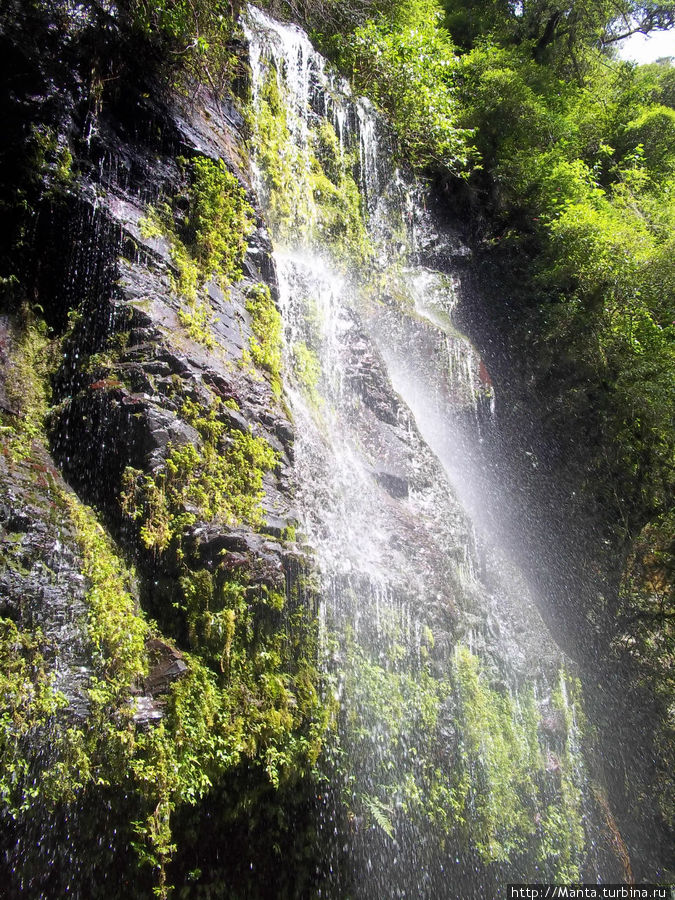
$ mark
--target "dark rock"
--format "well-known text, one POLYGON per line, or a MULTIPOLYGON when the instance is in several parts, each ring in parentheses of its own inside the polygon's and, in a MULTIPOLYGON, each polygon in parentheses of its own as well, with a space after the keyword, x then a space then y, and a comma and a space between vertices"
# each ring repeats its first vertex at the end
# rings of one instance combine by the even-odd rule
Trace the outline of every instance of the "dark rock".
POLYGON ((349 342, 349 357, 347 361, 346 374, 349 385, 361 398, 367 407, 383 422, 395 425, 398 419, 399 405, 398 399, 392 390, 384 364, 373 344, 362 330, 354 315, 349 342))
POLYGON ((164 713, 163 707, 151 696, 138 696, 134 698, 135 710, 132 718, 135 724, 140 727, 146 729, 159 723, 163 717, 164 713))
POLYGON ((8 463, 7 457, 0 453, 0 562, 3 568, 0 577, 0 614, 12 618, 22 629, 42 629, 44 637, 44 652, 54 679, 55 688, 63 693, 68 702, 67 715, 77 718, 85 717, 88 710, 87 688, 91 668, 82 624, 87 614, 86 595, 88 586, 81 573, 83 562, 74 527, 58 496, 69 491, 46 451, 35 442, 28 457, 8 463))
POLYGON ((374 475, 379 484, 393 497, 397 499, 407 499, 409 495, 409 484, 406 478, 393 472, 388 471, 377 467, 374 471, 374 475))
POLYGON ((150 671, 144 681, 144 691, 153 698, 159 695, 167 693, 173 683, 187 673, 188 667, 184 661, 183 656, 177 649, 158 639, 151 639, 146 645, 151 661, 150 671))

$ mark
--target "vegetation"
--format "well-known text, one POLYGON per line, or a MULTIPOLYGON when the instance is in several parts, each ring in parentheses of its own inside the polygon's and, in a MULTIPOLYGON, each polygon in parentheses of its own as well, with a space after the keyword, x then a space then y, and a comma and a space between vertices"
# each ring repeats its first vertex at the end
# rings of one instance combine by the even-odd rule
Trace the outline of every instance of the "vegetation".
POLYGON ((262 283, 247 289, 246 310, 250 315, 253 334, 250 341, 250 350, 253 361, 259 367, 267 371, 271 377, 271 383, 275 396, 281 397, 282 322, 280 314, 276 308, 268 286, 262 283))
POLYGON ((188 400, 183 403, 182 417, 197 429, 202 439, 201 447, 189 442, 179 447, 169 447, 163 467, 150 475, 129 467, 124 474, 123 510, 139 527, 140 537, 146 548, 162 553, 173 541, 173 551, 180 554, 181 541, 188 528, 198 521, 234 524, 243 521, 256 526, 261 524, 262 481, 264 473, 276 465, 276 454, 263 438, 254 436, 249 432, 228 429, 217 413, 218 399, 214 397, 214 405, 209 411, 188 400))
POLYGON ((442 676, 433 673, 433 635, 427 630, 418 646, 392 613, 380 613, 378 633, 361 633, 358 640, 348 626, 338 653, 345 660, 341 736, 343 747, 332 755, 338 760, 335 778, 343 784, 344 801, 355 817, 364 818, 375 830, 404 849, 407 841, 434 843, 438 857, 461 857, 477 865, 502 864, 501 872, 542 873, 554 881, 578 881, 585 845, 581 799, 583 764, 578 754, 580 707, 579 684, 561 669, 549 706, 544 711, 536 704, 531 687, 512 694, 491 682, 486 664, 459 642, 450 666, 442 676), (541 726, 545 715, 556 722, 555 734, 546 733, 541 726))
MULTIPOLYGON (((391 118, 403 156, 478 213, 474 243, 487 270, 506 272, 507 307, 533 382, 553 396, 548 427, 573 433, 592 408, 595 436, 585 447, 578 510, 599 509, 606 536, 629 556, 621 590, 605 612, 602 648, 632 660, 637 684, 649 688, 664 715, 672 705, 674 390, 675 79, 670 64, 638 68, 616 61, 608 50, 624 31, 672 27, 673 5, 598 0, 477 4, 454 0, 373 0, 339 5, 327 2, 306 7, 318 41, 391 118)), ((122 819, 157 896, 168 896, 171 861, 193 837, 186 809, 217 800, 233 819, 282 818, 282 802, 270 798, 314 772, 332 710, 318 692, 316 623, 285 582, 221 554, 205 562, 191 538, 195 523, 261 527, 262 478, 278 464, 276 454, 260 436, 231 427, 216 396, 207 408, 185 398, 179 415, 198 435, 194 442, 171 447, 155 472, 127 468, 122 502, 130 541, 136 536, 146 593, 165 590, 162 632, 140 612, 134 576, 92 512, 81 504, 50 471, 39 471, 53 521, 75 536, 69 546, 85 584, 87 615, 82 627, 93 672, 86 685, 87 719, 73 719, 50 674, 52 647, 42 631, 5 616, 0 621, 0 801, 6 822, 17 822, 35 806, 73 816, 85 802, 130 804, 135 813, 122 819), (153 663, 152 640, 179 654, 187 669, 160 697, 161 721, 140 726, 134 716, 153 663)), ((486 663, 459 644, 450 670, 438 676, 428 635, 413 655, 408 640, 391 627, 376 655, 346 630, 342 648, 350 706, 340 711, 352 746, 333 749, 355 826, 363 818, 385 842, 399 838, 416 819, 428 823, 439 846, 456 848, 483 865, 497 862, 563 882, 577 880, 583 845, 576 740, 580 729, 576 685, 564 672, 550 702, 561 726, 547 737, 531 691, 512 692, 488 677, 486 663), (363 724, 374 717, 383 725, 377 737, 363 724), (355 795, 356 773, 370 789, 355 795), (452 728, 442 734, 441 710, 452 728)), ((312 237, 362 264, 372 258, 355 170, 357 148, 342 145, 328 119, 317 119, 302 154, 291 151, 292 122, 277 73, 269 71, 254 127, 277 237, 308 225, 312 237)), ((236 179, 218 162, 200 157, 184 163, 185 193, 150 211, 142 229, 169 241, 182 323, 194 339, 213 347, 205 285, 213 279, 224 288, 238 278, 254 216, 236 179)), ((231 44, 235 6, 215 0, 125 0, 121 19, 185 92, 198 79, 220 94, 240 72, 231 44)), ((2 462, 12 469, 39 470, 49 401, 46 379, 53 351, 45 330, 27 313, 2 411, 2 462)), ((4 194, 26 248, 38 190, 48 202, 71 191, 78 167, 68 143, 50 127, 31 132, 31 191, 4 194)), ((248 291, 252 357, 280 392, 280 320, 268 290, 257 285, 248 291)), ((672 730, 659 726, 652 748, 664 818, 672 817, 672 730)), ((309 337, 292 348, 295 375, 312 401, 321 372, 309 337)), ((3 548, 3 562, 19 571, 21 554, 3 548)), ((12 268, 0 286, 11 294, 17 278, 12 268)))
POLYGON ((317 390, 321 375, 321 365, 316 353, 308 347, 307 343, 303 341, 297 341, 293 344, 292 353, 293 372, 296 378, 310 402, 317 409, 321 403, 321 398, 317 390))
MULTIPOLYGON (((648 804, 662 807, 664 821, 671 821, 672 770, 673 556, 672 528, 675 491, 675 285, 672 262, 675 246, 674 70, 672 60, 639 67, 616 58, 614 44, 628 33, 670 29, 675 25, 673 2, 479 3, 450 0, 369 0, 338 5, 327 0, 319 5, 297 4, 293 13, 312 29, 315 41, 388 116, 398 135, 401 158, 437 184, 463 216, 470 216, 476 268, 481 276, 490 335, 483 347, 505 379, 513 411, 541 458, 536 477, 528 476, 528 501, 558 492, 564 509, 551 509, 541 529, 558 528, 567 546, 550 543, 553 554, 576 553, 566 564, 576 570, 587 594, 570 602, 569 613, 593 625, 584 636, 601 666, 629 665, 636 709, 648 704, 654 724, 656 770, 648 804), (628 556, 628 564, 619 593, 611 581, 628 556), (536 405, 539 433, 530 425, 536 405), (583 530, 584 540, 574 540, 573 530, 583 530)), ((374 800, 380 819, 392 804, 381 796, 374 800)), ((503 853, 502 841, 490 838, 486 852, 503 853)), ((525 449, 514 427, 514 456, 525 449)))
MULTIPOLYGON (((39 809, 52 817, 104 796, 123 838, 134 845, 140 866, 148 868, 149 880, 139 875, 138 892, 169 896, 169 863, 187 837, 175 831, 175 811, 198 804, 245 769, 250 790, 278 792, 312 777, 330 715, 318 695, 316 627, 299 596, 286 597, 284 585, 252 584, 247 569, 235 574, 223 561, 211 573, 183 554, 181 538, 198 515, 201 521, 259 522, 262 472, 276 464, 276 455, 263 440, 243 432, 230 432, 218 415, 218 400, 207 410, 184 397, 181 415, 197 430, 203 445, 169 449, 165 470, 154 477, 128 472, 127 510, 140 521, 140 540, 155 553, 170 555, 181 568, 172 631, 181 636, 184 621, 191 653, 181 653, 140 611, 134 586, 136 581, 92 511, 44 468, 44 418, 48 408, 47 376, 49 359, 59 357, 42 328, 28 315, 14 363, 13 414, 2 413, 2 458, 10 467, 40 474, 34 502, 48 503, 64 540, 69 540, 86 587, 86 621, 82 623, 91 670, 82 698, 89 708, 86 718, 72 718, 66 698, 54 688, 53 647, 39 629, 0 619, 2 703, 0 707, 0 802, 3 814, 18 823, 39 809), (135 700, 154 664, 152 642, 180 655, 186 667, 181 677, 168 684, 158 704, 162 719, 148 725, 137 725, 135 700)), ((16 553, 3 554, 3 564, 21 570, 25 552, 18 543, 16 553)), ((272 796, 266 801, 272 809, 279 801, 272 796)))
MULTIPOLYGON (((663 808, 662 821, 672 822, 672 739, 673 583, 672 517, 675 482, 675 287, 673 263, 675 225, 673 61, 637 67, 615 57, 612 47, 624 33, 673 28, 673 3, 574 3, 473 4, 458 0, 374 3, 353 5, 337 20, 308 18, 322 47, 350 73, 354 82, 392 117, 404 154, 422 175, 435 179, 463 212, 471 211, 477 265, 484 285, 500 284, 485 304, 494 336, 484 349, 510 353, 505 392, 520 378, 521 386, 509 399, 527 433, 534 403, 540 411, 541 491, 567 492, 562 526, 550 515, 567 540, 571 521, 589 537, 582 550, 571 538, 568 544, 577 557, 566 561, 590 587, 583 601, 598 662, 611 669, 617 659, 631 668, 631 702, 639 709, 650 708, 656 765, 647 805, 663 808), (609 581, 628 553, 629 563, 619 595, 609 581)), ((492 837, 483 845, 499 855, 511 839, 492 837)), ((528 496, 541 503, 535 488, 528 496)), ((495 353, 495 369, 504 363, 495 353)))
POLYGON ((188 182, 185 197, 173 197, 172 202, 150 209, 147 217, 140 222, 144 237, 164 237, 169 241, 175 273, 172 277, 172 286, 183 302, 177 314, 191 337, 212 350, 215 341, 209 329, 213 315, 202 288, 213 278, 225 289, 241 276, 241 266, 247 247, 247 239, 254 225, 253 211, 246 199, 242 188, 234 175, 227 170, 222 160, 214 161, 206 157, 198 157, 189 163, 182 159, 188 182), (185 202, 188 211, 181 214, 180 207, 185 202))
POLYGON ((292 138, 293 130, 299 124, 293 121, 294 114, 284 95, 286 88, 282 77, 271 65, 267 72, 261 93, 251 114, 251 125, 266 194, 265 203, 275 236, 281 243, 297 235, 299 229, 306 235, 308 240, 336 250, 338 258, 345 252, 349 259, 359 263, 365 262, 372 253, 366 233, 362 207, 363 200, 354 176, 358 148, 341 146, 333 126, 327 118, 321 117, 309 132, 307 146, 300 148, 292 138))
POLYGON ((389 116, 397 132, 403 153, 414 165, 423 166, 435 162, 454 172, 462 172, 466 168, 471 150, 467 140, 469 133, 457 125, 458 102, 455 87, 455 60, 450 35, 442 24, 443 14, 435 0, 416 0, 400 4, 363 23, 346 41, 339 35, 326 45, 338 53, 339 63, 349 71, 358 90, 372 98, 389 116))
POLYGON ((241 72, 240 57, 232 47, 236 32, 235 18, 239 4, 225 0, 161 0, 157 3, 150 0, 121 0, 120 5, 132 28, 150 42, 163 57, 166 76, 175 86, 187 91, 198 82, 208 86, 217 97, 229 93, 233 81, 241 72))
MULTIPOLYGON (((672 67, 668 64, 637 67, 614 59, 609 48, 624 30, 650 30, 673 25, 672 4, 576 4, 572 13, 561 5, 524 4, 521 13, 496 3, 480 11, 457 0, 371 5, 366 20, 355 14, 355 28, 350 34, 322 32, 318 38, 351 73, 357 85, 392 115, 407 157, 422 170, 450 175, 461 171, 483 204, 482 239, 488 264, 517 271, 518 290, 509 307, 519 304, 523 339, 530 333, 547 348, 531 355, 563 368, 558 346, 577 359, 602 406, 601 445, 589 462, 587 489, 618 483, 622 509, 614 511, 614 520, 638 526, 668 509, 673 485, 673 322, 675 291, 672 274, 675 174, 673 149, 672 67)), ((561 376, 562 415, 582 415, 578 385, 561 376)))

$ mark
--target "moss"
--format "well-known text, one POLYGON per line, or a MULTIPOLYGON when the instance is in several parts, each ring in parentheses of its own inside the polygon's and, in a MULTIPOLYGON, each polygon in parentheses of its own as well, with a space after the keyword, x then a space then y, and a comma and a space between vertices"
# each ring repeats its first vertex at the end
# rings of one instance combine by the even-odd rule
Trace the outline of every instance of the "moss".
POLYGON ((366 228, 360 190, 351 172, 356 159, 341 149, 332 124, 323 118, 311 133, 312 147, 310 162, 309 184, 312 193, 314 218, 313 227, 317 240, 337 251, 338 259, 345 252, 352 264, 364 265, 373 254, 366 228))
POLYGON ((216 345, 210 327, 214 316, 203 288, 208 281, 216 280, 224 290, 241 276, 241 266, 247 247, 247 239, 254 226, 254 214, 236 177, 227 171, 222 160, 214 161, 205 157, 198 157, 190 163, 183 161, 188 184, 184 198, 177 196, 169 203, 159 204, 149 209, 145 218, 139 223, 142 235, 147 238, 163 237, 169 242, 174 271, 171 287, 182 300, 178 316, 192 339, 212 349, 216 345), (181 212, 181 203, 187 204, 187 212, 181 212))
MULTIPOLYGON (((363 817, 385 838, 399 841, 414 828, 441 851, 474 860, 477 866, 500 864, 501 870, 531 877, 543 872, 550 880, 578 879, 584 848, 580 785, 581 762, 576 751, 579 723, 578 698, 564 706, 573 721, 552 746, 540 727, 541 717, 530 686, 512 694, 490 683, 482 661, 459 643, 447 677, 440 677, 429 659, 434 637, 424 633, 420 644, 406 631, 395 613, 379 613, 377 629, 371 635, 362 625, 358 639, 349 627, 332 652, 344 660, 343 704, 341 737, 328 756, 338 764, 331 777, 344 785, 343 801, 354 816, 363 817)), ((573 682, 563 671, 560 684, 570 693, 573 682)))
POLYGON ((321 398, 317 390, 321 375, 321 366, 317 355, 307 345, 304 341, 298 341, 293 344, 292 350, 293 372, 298 382, 301 386, 311 404, 317 408, 321 403, 321 398))
POLYGON ((5 436, 9 439, 9 447, 15 456, 22 457, 29 455, 32 441, 44 436, 44 422, 49 406, 50 393, 47 377, 54 365, 58 347, 49 339, 46 324, 35 317, 25 306, 20 317, 24 320, 13 334, 11 340, 15 341, 8 376, 5 380, 5 389, 8 405, 14 410, 14 414, 0 411, 5 436))
POLYGON ((46 187, 44 196, 51 199, 58 198, 73 182, 75 177, 72 152, 64 136, 60 137, 52 127, 41 125, 34 126, 29 140, 28 151, 33 157, 33 165, 46 187))
POLYGON ((292 142, 289 124, 290 106, 285 102, 276 71, 270 68, 264 81, 258 105, 252 116, 252 124, 255 137, 256 152, 263 180, 263 188, 268 221, 278 237, 289 235, 307 220, 311 198, 304 173, 305 166, 301 155, 292 142))
POLYGON ((0 618, 0 807, 13 818, 28 810, 40 794, 39 782, 31 777, 31 762, 27 748, 41 731, 47 728, 55 713, 66 704, 64 698, 53 689, 53 678, 49 675, 45 657, 46 647, 41 631, 27 632, 9 619, 0 618))
POLYGON ((188 398, 183 400, 181 417, 199 432, 202 440, 200 445, 169 446, 163 466, 150 475, 128 466, 123 476, 122 511, 138 525, 141 539, 146 548, 162 553, 171 545, 180 556, 181 539, 188 528, 198 520, 204 522, 218 521, 230 525, 245 522, 254 527, 260 526, 263 520, 261 507, 263 475, 277 464, 277 455, 263 438, 231 428, 219 416, 220 399, 214 396, 212 408, 203 407, 188 398))
POLYGON ((569 731, 554 749, 540 744, 537 732, 539 717, 531 690, 514 698, 490 687, 477 657, 460 644, 456 652, 455 675, 462 704, 461 718, 464 738, 464 763, 472 776, 472 783, 466 795, 466 818, 472 839, 485 862, 532 857, 557 881, 577 881, 584 850, 580 788, 575 779, 578 764, 571 742, 573 710, 561 697, 571 682, 563 671, 553 697, 554 708, 563 710, 569 731))
POLYGON ((296 123, 292 121, 291 106, 285 102, 285 85, 271 66, 266 75, 252 120, 257 158, 262 175, 267 216, 278 241, 293 240, 300 230, 310 235, 310 241, 335 249, 339 258, 350 264, 362 265, 371 257, 372 251, 366 230, 360 192, 352 173, 356 163, 356 151, 342 149, 332 124, 324 117, 310 130, 308 146, 302 150, 294 143, 292 132, 296 123))
POLYGON ((204 157, 198 157, 192 164, 188 214, 182 234, 186 246, 190 249, 200 268, 200 272, 218 279, 225 285, 241 277, 241 266, 247 247, 247 238, 254 226, 254 214, 237 179, 226 169, 221 159, 216 163, 204 157))
POLYGON ((178 317, 191 339, 203 345, 208 349, 213 349, 216 344, 210 327, 214 321, 214 316, 212 310, 206 302, 198 300, 194 300, 181 307, 178 312, 178 317))
MULTIPOLYGON (((48 490, 61 533, 74 535, 72 546, 86 584, 86 619, 81 624, 93 670, 86 687, 87 718, 72 718, 64 698, 53 689, 51 650, 40 633, 0 618, 0 809, 19 823, 34 816, 63 816, 74 824, 84 803, 104 803, 123 841, 130 839, 158 897, 169 897, 168 864, 185 835, 174 831, 175 810, 196 804, 218 785, 223 789, 244 767, 249 791, 278 790, 312 774, 321 749, 328 714, 318 692, 316 621, 296 599, 290 608, 282 589, 250 583, 244 574, 237 577, 220 561, 213 572, 184 563, 178 545, 172 562, 179 567, 177 613, 185 617, 191 653, 182 655, 188 671, 168 689, 161 722, 140 728, 134 720, 135 698, 149 669, 147 641, 160 636, 139 610, 133 588, 134 578, 94 514, 54 478, 48 490)), ((248 433, 232 432, 219 415, 216 397, 210 409, 184 397, 180 413, 199 433, 202 446, 171 449, 163 472, 153 477, 136 473, 146 504, 142 535, 155 548, 180 535, 197 510, 205 518, 223 516, 257 518, 263 471, 276 463, 275 454, 263 440, 248 433)), ((3 413, 2 448, 13 466, 30 465, 35 446, 44 444, 43 422, 48 406, 46 379, 50 354, 45 329, 33 322, 17 340, 12 383, 19 416, 3 413)), ((138 896, 148 896, 139 874, 138 896)))
POLYGON ((250 353, 255 364, 268 372, 270 376, 270 382, 275 396, 280 397, 281 393, 282 331, 282 323, 280 314, 273 302, 269 289, 265 284, 260 283, 248 289, 246 293, 246 309, 250 316, 253 335, 250 341, 250 353))

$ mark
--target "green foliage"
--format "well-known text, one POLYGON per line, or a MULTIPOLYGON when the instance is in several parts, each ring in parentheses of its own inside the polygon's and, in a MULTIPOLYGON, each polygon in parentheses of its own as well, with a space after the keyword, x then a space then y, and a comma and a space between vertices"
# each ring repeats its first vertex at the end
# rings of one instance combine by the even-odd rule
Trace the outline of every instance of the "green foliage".
POLYGON ((127 14, 133 28, 156 45, 166 62, 167 74, 176 86, 187 90, 193 80, 206 84, 218 95, 228 92, 234 77, 240 72, 240 61, 232 45, 235 32, 235 5, 224 0, 136 0, 123 0, 120 6, 127 14))
POLYGON ((635 32, 647 33, 671 27, 675 22, 675 12, 671 0, 659 3, 630 0, 580 0, 572 5, 564 0, 526 0, 517 6, 502 0, 493 0, 479 5, 465 0, 443 0, 446 25, 463 49, 471 49, 487 37, 504 44, 519 46, 523 52, 538 61, 568 71, 578 77, 585 60, 585 54, 599 46, 609 46, 620 38, 635 32))
POLYGON ((308 242, 319 242, 338 251, 338 256, 346 255, 352 263, 363 264, 372 254, 364 224, 361 196, 353 174, 358 149, 341 147, 333 126, 326 118, 321 118, 311 130, 306 148, 300 149, 292 139, 293 114, 285 100, 286 89, 282 76, 271 67, 266 74, 261 93, 251 114, 257 157, 263 178, 266 208, 276 238, 281 242, 301 231, 308 235, 308 242))
POLYGON ((65 705, 64 699, 53 689, 44 656, 46 648, 40 630, 28 631, 21 629, 9 619, 0 618, 0 734, 0 808, 14 817, 28 810, 40 793, 39 781, 31 777, 31 762, 28 752, 29 743, 36 740, 41 731, 46 730, 57 711, 65 705))
POLYGON ((246 293, 246 309, 251 317, 251 326, 253 333, 250 342, 250 353, 256 365, 266 370, 271 377, 271 383, 275 396, 280 397, 281 393, 282 331, 281 316, 274 303, 267 285, 260 283, 249 288, 246 293))
POLYGON ((641 161, 650 174, 663 176, 675 174, 675 110, 664 106, 652 105, 644 110, 637 118, 626 125, 622 142, 626 152, 641 150, 641 161))
POLYGON ((442 12, 435 0, 417 0, 397 7, 397 15, 383 15, 359 27, 341 49, 341 64, 349 70, 357 89, 373 99, 391 118, 406 158, 421 168, 433 162, 455 173, 465 171, 469 161, 466 132, 457 126, 457 101, 454 86, 457 62, 450 36, 441 24, 442 12))
POLYGON ((124 690, 147 672, 144 647, 148 632, 147 625, 139 615, 131 587, 132 575, 114 551, 111 540, 103 530, 90 509, 79 504, 70 493, 65 498, 71 519, 75 526, 82 555, 82 573, 88 581, 89 587, 87 595, 88 617, 87 632, 99 678, 105 678, 109 690, 118 683, 124 690))
POLYGON ((537 735, 539 718, 532 692, 524 692, 515 698, 489 687, 477 657, 460 644, 456 650, 455 673, 461 705, 464 747, 463 762, 470 774, 469 788, 465 797, 467 826, 484 861, 514 859, 521 855, 533 854, 550 872, 555 881, 578 881, 584 846, 580 786, 574 781, 574 767, 578 761, 572 758, 567 737, 574 726, 573 709, 566 700, 567 680, 564 672, 554 694, 553 707, 565 716, 568 733, 554 755, 552 749, 540 747, 537 735), (560 781, 553 801, 548 800, 551 780, 546 773, 547 769, 560 772, 560 781))
POLYGON ((180 213, 179 197, 174 198, 172 204, 164 204, 151 208, 139 225, 145 238, 164 237, 169 241, 175 273, 172 277, 172 286, 183 302, 178 314, 190 337, 211 349, 216 345, 210 327, 213 316, 207 297, 203 296, 204 285, 213 278, 224 288, 241 276, 241 266, 247 247, 247 239, 254 226, 253 212, 236 177, 227 171, 222 160, 214 161, 206 157, 197 157, 187 167, 189 185, 184 199, 187 203, 187 213, 180 213))
MULTIPOLYGON (((672 612, 675 605, 675 512, 671 509, 645 526, 634 542, 624 573, 615 613, 617 624, 612 650, 622 661, 628 659, 633 668, 632 689, 638 697, 647 695, 664 723, 654 732, 653 755, 656 804, 664 820, 672 828, 674 824, 675 792, 672 776, 672 751, 675 730, 669 714, 675 695, 675 673, 668 663, 675 654, 675 617, 672 612)), ((651 713, 650 720, 657 718, 651 713)))
POLYGON ((581 717, 578 684, 562 670, 546 714, 556 722, 556 735, 548 736, 541 728, 542 719, 531 685, 513 693, 491 683, 484 663, 459 643, 446 676, 438 676, 433 669, 433 635, 427 630, 418 647, 393 613, 379 613, 377 635, 363 632, 358 637, 347 627, 342 646, 334 651, 344 660, 341 743, 333 752, 344 787, 344 800, 355 816, 362 816, 389 838, 400 841, 405 829, 420 826, 426 842, 432 841, 447 853, 470 855, 488 865, 500 862, 507 872, 543 872, 553 880, 578 880, 585 842, 578 747, 581 717), (363 784, 370 785, 367 793, 356 793, 363 784))
POLYGON ((198 264, 203 281, 210 277, 216 277, 226 284, 241 276, 241 264, 247 248, 247 236, 254 227, 253 210, 247 202, 243 190, 235 176, 226 169, 222 159, 215 162, 205 157, 197 157, 191 164, 188 214, 181 228, 181 236, 198 264))
POLYGON ((17 343, 4 385, 8 406, 15 411, 16 415, 8 415, 2 410, 2 425, 0 435, 5 436, 12 454, 15 458, 29 455, 33 440, 41 438, 44 433, 44 421, 48 411, 50 394, 47 377, 52 368, 56 353, 56 348, 49 338, 46 324, 25 307, 20 315, 24 321, 13 336, 17 343))
POLYGON ((278 234, 283 235, 305 217, 308 203, 306 180, 302 176, 302 161, 291 140, 288 118, 290 114, 281 89, 277 73, 271 68, 267 73, 261 94, 252 113, 252 126, 256 140, 256 149, 263 178, 267 213, 270 224, 278 234))
POLYGON ((665 261, 672 256, 673 204, 672 110, 657 103, 663 75, 633 69, 586 48, 577 80, 562 82, 558 67, 535 61, 528 49, 495 31, 492 43, 481 43, 463 56, 457 70, 458 123, 470 129, 484 169, 472 177, 477 190, 483 191, 491 249, 483 257, 507 270, 518 269, 510 300, 520 312, 523 341, 532 341, 532 366, 542 359, 541 379, 551 381, 551 368, 558 373, 560 397, 551 401, 551 424, 589 416, 583 398, 596 397, 598 449, 583 458, 587 473, 583 489, 589 505, 610 510, 617 539, 626 540, 631 529, 667 508, 673 483, 675 398, 672 389, 675 294, 671 267, 665 261), (585 388, 570 382, 566 363, 573 357, 585 388))
MULTIPOLYGON (((134 845, 139 865, 147 870, 156 896, 169 897, 168 865, 185 835, 175 830, 175 810, 201 802, 208 793, 246 777, 245 803, 264 790, 276 792, 313 777, 331 712, 318 693, 316 623, 302 602, 285 596, 283 576, 279 587, 251 583, 248 568, 235 573, 218 559, 212 572, 184 560, 179 538, 198 513, 204 521, 227 516, 258 521, 262 473, 276 464, 276 455, 264 441, 248 433, 232 431, 219 415, 220 403, 215 399, 208 409, 185 397, 180 415, 198 431, 202 446, 173 448, 157 478, 128 472, 132 494, 142 499, 141 536, 149 547, 167 554, 167 543, 174 537, 172 564, 178 568, 173 621, 184 618, 191 654, 182 654, 187 669, 157 702, 162 720, 139 726, 134 719, 135 699, 156 659, 147 650, 156 642, 176 652, 139 611, 134 589, 135 579, 94 514, 54 478, 45 486, 53 516, 77 560, 86 586, 86 619, 81 624, 92 672, 84 690, 88 716, 71 717, 66 699, 53 689, 53 651, 38 630, 28 630, 5 618, 0 620, 0 803, 2 814, 20 821, 35 815, 75 816, 82 805, 103 799, 121 834, 134 845)), ((44 440, 43 421, 48 402, 45 380, 51 355, 43 328, 33 325, 16 341, 13 384, 24 415, 8 417, 2 432, 4 454, 14 466, 31 465, 31 455, 44 440)), ((148 881, 139 875, 139 893, 148 881)))
POLYGON ((250 433, 229 429, 217 416, 216 409, 206 410, 188 401, 183 408, 183 417, 199 431, 202 437, 202 445, 198 447, 192 444, 170 447, 163 466, 150 476, 130 467, 125 470, 122 508, 131 519, 139 523, 140 537, 146 548, 162 553, 174 541, 174 549, 179 547, 184 531, 197 521, 233 524, 244 521, 254 526, 260 525, 262 521, 260 502, 263 496, 262 481, 264 473, 276 466, 276 454, 265 440, 250 433))
POLYGON ((317 355, 307 345, 304 341, 296 341, 292 348, 293 372, 311 404, 316 407, 320 405, 321 399, 317 389, 321 376, 321 366, 317 355))
POLYGON ((346 253, 353 264, 361 265, 367 262, 372 253, 364 223, 361 192, 351 172, 356 161, 356 152, 342 149, 332 124, 325 118, 320 120, 311 135, 312 150, 309 156, 309 184, 312 200, 310 222, 316 240, 333 248, 338 254, 346 253))

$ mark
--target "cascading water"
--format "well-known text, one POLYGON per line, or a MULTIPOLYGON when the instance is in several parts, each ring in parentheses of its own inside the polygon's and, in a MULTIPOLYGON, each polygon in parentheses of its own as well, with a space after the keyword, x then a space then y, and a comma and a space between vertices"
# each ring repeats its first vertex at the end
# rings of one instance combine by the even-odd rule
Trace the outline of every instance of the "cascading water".
POLYGON ((286 345, 287 394, 296 424, 295 464, 298 516, 321 573, 324 666, 337 701, 337 731, 327 751, 329 788, 324 792, 319 823, 331 874, 319 895, 341 897, 498 897, 508 881, 574 880, 598 875, 586 817, 576 683, 546 631, 518 573, 495 550, 485 551, 489 512, 484 509, 475 450, 494 413, 492 386, 478 354, 452 323, 458 278, 446 265, 466 251, 439 228, 426 210, 423 190, 394 167, 388 132, 367 101, 353 98, 348 86, 313 49, 304 33, 249 7, 244 24, 250 47, 254 112, 254 159, 256 186, 272 227, 286 345), (432 263, 443 257, 446 271, 432 263))

